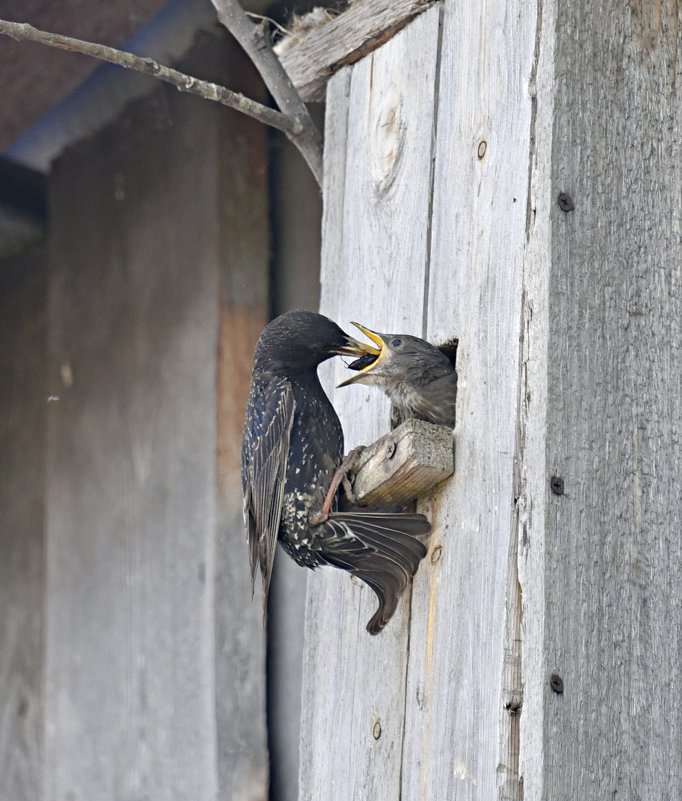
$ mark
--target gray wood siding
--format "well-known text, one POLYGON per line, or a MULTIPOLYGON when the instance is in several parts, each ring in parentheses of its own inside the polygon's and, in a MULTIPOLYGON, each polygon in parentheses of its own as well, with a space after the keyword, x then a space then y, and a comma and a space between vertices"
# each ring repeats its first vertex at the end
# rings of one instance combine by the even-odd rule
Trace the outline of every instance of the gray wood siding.
POLYGON ((5 801, 40 801, 42 788, 43 742, 43 659, 45 464, 45 444, 47 397, 45 376, 46 364, 46 262, 44 250, 39 246, 0 264, 0 658, 0 800, 5 801))
MULTIPOLYGON (((48 439, 46 682, 46 787, 48 799, 245 799, 264 798, 267 792, 263 637, 258 604, 251 604, 238 475, 239 440, 253 344, 266 318, 267 260, 265 132, 204 103, 162 89, 130 107, 115 125, 69 152, 56 164, 51 183, 49 391, 62 398, 50 407, 48 439)), ((224 42, 206 37, 199 52, 224 50, 224 42)), ((215 61, 225 71, 244 61, 215 61)))
MULTIPOLYGON (((438 40, 439 11, 431 9, 356 67, 344 69, 330 81, 327 100, 321 309, 347 328, 352 319, 383 330, 421 331, 428 255, 431 149, 437 57, 424 43, 438 40)), ((309 578, 303 676, 301 740, 301 799, 398 799, 401 782, 401 754, 404 728, 409 606, 409 592, 401 601, 394 618, 383 633, 374 639, 364 629, 377 604, 370 588, 352 583, 344 572, 320 569, 309 578)), ((389 402, 368 387, 351 387, 333 392, 346 436, 346 448, 372 441, 389 429, 389 402)), ((338 359, 325 374, 331 387, 339 381, 344 367, 338 359)))
MULTIPOLYGON (((299 757, 298 728, 301 716, 302 657, 303 651, 307 572, 282 553, 276 560, 269 594, 267 659, 268 741, 270 752, 271 801, 298 801, 299 757)), ((299 152, 283 135, 276 133, 271 139, 272 265, 270 291, 273 317, 290 309, 302 308, 319 311, 320 281, 320 250, 322 199, 319 187, 299 152)), ((321 130, 324 123, 323 108, 313 106, 310 111, 321 130)))
POLYGON ((566 798, 642 798, 659 801, 679 796, 682 785, 682 706, 680 699, 682 636, 682 511, 680 431, 682 421, 682 57, 679 4, 602 4, 598 13, 588 3, 557 3, 543 19, 538 100, 538 145, 532 204, 540 224, 531 228, 530 282, 525 309, 528 335, 526 430, 543 427, 545 441, 528 455, 523 543, 524 597, 529 605, 523 651, 533 685, 532 707, 543 710, 534 720, 526 760, 541 762, 543 774, 527 769, 526 800, 535 801, 561 792, 566 798), (575 210, 564 213, 556 201, 560 191, 570 195, 575 210), (563 678, 564 694, 553 693, 548 682, 554 672, 563 678), (549 490, 550 476, 563 478, 562 496, 549 490))
MULTIPOLYGON (((362 61, 332 77, 328 89, 321 308, 345 325, 354 318, 377 329, 424 333, 434 341, 460 337, 456 474, 437 495, 421 503, 435 522, 430 553, 386 632, 373 640, 363 630, 373 604, 369 592, 334 571, 320 571, 309 579, 304 676, 301 776, 302 798, 451 799, 670 798, 679 793, 682 714, 677 692, 682 615, 679 602, 682 496, 679 485, 682 408, 682 221, 680 16, 677 3, 631 8, 610 1, 597 12, 586 4, 524 2, 481 8, 445 1, 362 61), (550 491, 551 476, 563 479, 563 495, 550 491), (563 679, 563 694, 550 688, 552 673, 563 679)), ((376 440, 388 427, 386 402, 374 392, 357 387, 333 392, 351 446, 376 440)), ((339 363, 326 372, 330 388, 339 380, 343 368, 339 363)))
MULTIPOLYGON (((415 578, 411 609, 407 597, 385 633, 373 640, 364 631, 369 591, 349 586, 344 577, 320 575, 309 582, 308 670, 323 687, 322 695, 311 699, 308 715, 319 727, 308 734, 310 720, 304 716, 302 742, 326 733, 326 750, 311 757, 310 775, 300 774, 312 799, 331 786, 338 797, 395 799, 492 797, 506 781, 515 793, 517 752, 510 714, 503 709, 503 667, 513 648, 507 617, 517 612, 511 575, 513 492, 520 323, 531 107, 524 79, 531 69, 533 28, 515 29, 511 48, 496 33, 505 23, 504 10, 488 15, 446 3, 441 16, 437 9, 425 13, 375 54, 331 82, 327 101, 333 127, 328 126, 323 253, 323 308, 344 322, 356 318, 378 329, 426 334, 436 342, 459 336, 460 391, 456 459, 458 475, 424 506, 434 520, 431 551, 415 578), (482 44, 478 55, 486 67, 471 63, 470 40, 482 44), (374 103, 358 100, 363 80, 374 103), (340 138, 344 113, 348 115, 345 143, 340 138), (344 625, 326 619, 332 610, 344 625), (421 81, 432 80, 432 93, 421 81)), ((335 393, 351 444, 371 441, 387 429, 386 401, 374 392, 359 387, 335 393)))
MULTIPOLYGON (((301 801, 579 801, 677 799, 682 785, 682 599, 682 456, 682 16, 675 0, 636 4, 522 0, 481 6, 441 0, 362 60, 339 70, 328 82, 320 308, 348 330, 353 319, 373 328, 459 341, 455 474, 418 506, 434 521, 429 553, 383 634, 372 638, 364 628, 377 603, 371 590, 336 570, 303 571, 281 557, 274 593, 271 705, 279 792, 291 800, 297 763, 301 801), (299 619, 305 582, 305 625, 299 619), (295 656, 304 632, 303 662, 295 656)), ((46 256, 38 246, 0 268, 0 801, 265 801, 268 791, 264 634, 259 601, 252 603, 241 511, 238 450, 253 347, 272 307, 316 305, 315 271, 297 269, 297 254, 314 251, 316 236, 296 230, 311 198, 297 197, 303 182, 284 164, 278 192, 292 205, 275 223, 289 234, 276 244, 284 274, 269 282, 267 139, 262 127, 209 104, 162 87, 128 107, 115 123, 65 152, 50 175, 50 225, 46 256)), ((346 373, 340 359, 321 370, 346 432, 346 448, 374 441, 389 430, 389 402, 370 387, 333 388, 346 373)), ((261 91, 244 58, 214 33, 203 35, 184 66, 192 74, 207 71, 254 97, 261 91)))
POLYGON ((457 359, 459 377, 455 445, 456 476, 427 504, 434 524, 433 547, 439 549, 417 574, 413 590, 405 742, 403 753, 403 797, 413 799, 519 799, 516 718, 503 708, 515 677, 505 674, 505 666, 513 663, 514 638, 509 625, 517 612, 515 576, 511 566, 515 544, 513 529, 521 297, 526 223, 531 102, 527 88, 532 62, 534 35, 530 3, 496 4, 485 8, 453 2, 444 4, 433 194, 432 240, 425 331, 434 342, 459 336, 457 359))

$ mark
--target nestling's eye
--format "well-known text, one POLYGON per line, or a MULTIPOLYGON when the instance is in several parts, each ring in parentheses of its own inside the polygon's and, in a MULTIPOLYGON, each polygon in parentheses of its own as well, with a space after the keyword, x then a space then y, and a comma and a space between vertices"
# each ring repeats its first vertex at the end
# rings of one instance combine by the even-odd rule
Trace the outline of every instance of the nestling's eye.
POLYGON ((401 346, 402 342, 400 338, 394 338, 391 343, 392 346, 397 348, 401 346))

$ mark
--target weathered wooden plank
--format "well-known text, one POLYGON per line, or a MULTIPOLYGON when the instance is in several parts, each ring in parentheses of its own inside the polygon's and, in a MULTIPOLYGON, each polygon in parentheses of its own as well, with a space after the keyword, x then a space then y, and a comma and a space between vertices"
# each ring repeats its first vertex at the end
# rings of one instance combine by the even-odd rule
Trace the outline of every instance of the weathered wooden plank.
MULTIPOLYGON (((270 751, 270 777, 273 801, 299 801, 299 761, 302 673, 306 595, 306 575, 281 551, 275 562, 268 607, 267 681, 268 685, 268 740, 270 751)), ((271 299, 274 315, 296 307, 318 311, 320 287, 320 235, 322 207, 320 190, 309 170, 294 147, 283 135, 275 134, 271 165, 273 248, 273 263, 277 265, 271 277, 271 299)), ((318 125, 323 126, 322 108, 311 109, 318 125)))
POLYGON ((395 429, 370 445, 359 456, 354 472, 353 494, 360 505, 381 507, 408 503, 434 490, 435 486, 453 474, 454 458, 452 432, 448 427, 435 425, 416 419, 409 419, 395 429))
MULTIPOLYGON (((269 273, 270 257, 268 179, 268 129, 235 112, 217 115, 215 177, 217 184, 216 208, 207 208, 206 213, 215 215, 218 221, 217 250, 213 253, 219 276, 219 321, 216 370, 217 446, 217 527, 215 535, 214 608, 215 634, 214 652, 218 798, 240 801, 264 801, 268 796, 269 765, 266 743, 266 690, 264 637, 260 604, 252 599, 243 515, 240 460, 243 423, 250 383, 253 350, 269 315, 270 299, 269 273)), ((262 101, 265 93, 261 78, 241 50, 219 39, 213 45, 204 40, 195 56, 199 69, 207 57, 225 62, 224 72, 238 77, 237 90, 262 101)))
MULTIPOLYGON (((223 113, 164 88, 132 106, 115 125, 74 148, 56 165, 51 190, 50 391, 62 399, 49 407, 48 488, 46 727, 46 788, 49 799, 243 799, 267 797, 262 635, 257 604, 251 605, 236 469, 241 415, 253 341, 264 318, 264 240, 255 253, 246 244, 263 235, 263 197, 248 199, 249 192, 264 186, 264 160, 257 144, 262 134, 237 126, 234 137, 223 113), (243 306, 241 287, 247 271, 254 300, 243 306)), ((210 37, 199 45, 203 65, 226 66, 220 59, 209 61, 225 44, 210 37)))
POLYGON ((535 223, 531 230, 532 259, 528 267, 526 428, 546 427, 546 441, 526 458, 523 582, 526 639, 543 647, 524 646, 525 671, 533 692, 535 732, 528 733, 523 719, 526 800, 538 801, 560 791, 564 798, 668 799, 679 796, 682 779, 682 704, 680 699, 682 635, 681 554, 682 509, 680 435, 682 416, 682 174, 680 167, 682 132, 682 57, 679 3, 634 4, 604 3, 596 16, 585 2, 570 3, 544 3, 538 93, 538 147, 533 176, 535 223), (552 672, 563 678, 564 695, 553 693, 548 683, 552 672), (575 209, 564 213, 556 201, 560 191, 569 194, 575 209), (551 475, 563 479, 563 495, 549 490, 551 475), (533 761, 540 761, 544 771, 531 770, 533 761))
MULTIPOLYGON (((269 594, 267 650, 267 713, 272 801, 298 801, 299 757, 299 730, 301 715, 301 690, 306 592, 305 576, 297 565, 282 552, 276 560, 269 594)), ((304 308, 315 311, 319 310, 320 276, 320 252, 322 201, 320 189, 297 149, 283 135, 276 132, 270 148, 272 247, 272 263, 278 265, 270 277, 270 292, 273 314, 279 314, 289 309, 304 308)), ((325 123, 320 106, 311 108, 312 115, 321 130, 325 123)))
MULTIPOLYGON (((430 9, 377 52, 331 79, 328 92, 321 310, 345 325, 353 318, 379 329, 420 331, 428 241, 429 187, 422 177, 430 174, 434 89, 439 11, 430 9)), ((300 799, 393 799, 399 798, 407 652, 408 597, 403 599, 396 614, 383 633, 373 639, 363 630, 376 605, 370 589, 354 585, 341 571, 321 570, 309 578, 301 739, 300 799)), ((389 429, 388 401, 369 387, 350 387, 333 392, 346 434, 347 448, 371 442, 389 429)), ((339 381, 344 367, 339 361, 326 373, 331 387, 339 381)))
MULTIPOLYGON (((315 794, 325 781, 324 766, 329 764, 323 753, 330 750, 323 723, 331 714, 326 705, 326 699, 316 688, 319 676, 327 676, 329 672, 318 638, 327 630, 318 610, 325 608, 319 604, 333 598, 334 587, 339 595, 344 585, 339 577, 333 586, 324 583, 331 578, 326 572, 318 578, 310 574, 300 580, 306 581, 307 591, 302 675, 299 762, 299 796, 302 801, 315 799, 315 794)), ((343 208, 346 172, 349 106, 348 101, 352 69, 344 69, 329 83, 325 121, 325 156, 335 153, 335 158, 324 164, 322 244, 322 259, 332 262, 341 252, 343 240, 343 208)), ((333 686, 328 677, 325 684, 333 686)), ((331 376, 327 383, 334 386, 331 376)))
POLYGON ((44 540, 45 443, 47 396, 45 384, 46 354, 46 260, 44 250, 37 247, 0 265, 0 491, 0 798, 15 801, 40 801, 42 797, 43 727, 42 722, 43 688, 44 540))
POLYGON ((516 614, 515 583, 509 566, 513 555, 514 472, 522 274, 525 243, 531 101, 528 92, 536 22, 533 2, 480 6, 445 2, 437 120, 432 242, 429 281, 427 333, 436 342, 458 336, 457 473, 430 505, 436 532, 432 555, 416 578, 413 595, 402 786, 403 799, 519 799, 517 718, 503 708, 512 688, 505 685, 505 664, 513 657, 513 626, 507 627, 507 616, 516 614))
POLYGON ((435 0, 357 0, 340 15, 332 19, 321 27, 308 32, 298 42, 296 31, 286 37, 275 47, 286 70, 305 102, 323 101, 328 80, 336 72, 344 66, 358 61, 386 42, 419 14, 434 4, 435 0))
MULTIPOLYGON (((271 155, 270 164, 272 195, 272 256, 279 269, 273 271, 270 293, 274 316, 291 309, 303 308, 315 311, 319 310, 320 288, 320 258, 322 203, 321 191, 305 162, 296 148, 281 132, 271 132, 271 155)), ((321 131, 324 125, 324 108, 315 104, 310 110, 315 123, 321 131)))

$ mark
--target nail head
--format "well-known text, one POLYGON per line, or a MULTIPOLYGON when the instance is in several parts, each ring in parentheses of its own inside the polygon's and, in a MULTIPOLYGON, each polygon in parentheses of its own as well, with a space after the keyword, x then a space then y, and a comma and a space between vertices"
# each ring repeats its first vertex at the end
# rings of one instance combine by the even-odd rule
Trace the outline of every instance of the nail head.
POLYGON ((558 476, 552 476, 550 480, 550 487, 553 494, 560 496, 564 494, 564 482, 562 478, 558 476))
POLYGON ((569 212, 575 209, 574 203, 570 195, 564 192, 560 192, 558 196, 558 203, 561 210, 565 212, 569 212))

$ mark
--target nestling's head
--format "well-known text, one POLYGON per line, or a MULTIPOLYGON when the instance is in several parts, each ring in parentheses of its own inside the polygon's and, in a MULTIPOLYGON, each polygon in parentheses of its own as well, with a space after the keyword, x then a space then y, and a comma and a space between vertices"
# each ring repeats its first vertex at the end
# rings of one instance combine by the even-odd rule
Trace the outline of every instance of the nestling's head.
POLYGON ((360 383, 377 386, 385 391, 401 383, 407 383, 421 380, 426 372, 431 375, 445 374, 454 370, 453 366, 448 357, 435 346, 425 340, 409 335, 399 334, 377 333, 357 323, 352 323, 376 345, 377 354, 367 353, 349 365, 350 369, 357 370, 356 374, 339 384, 340 387, 360 383))

